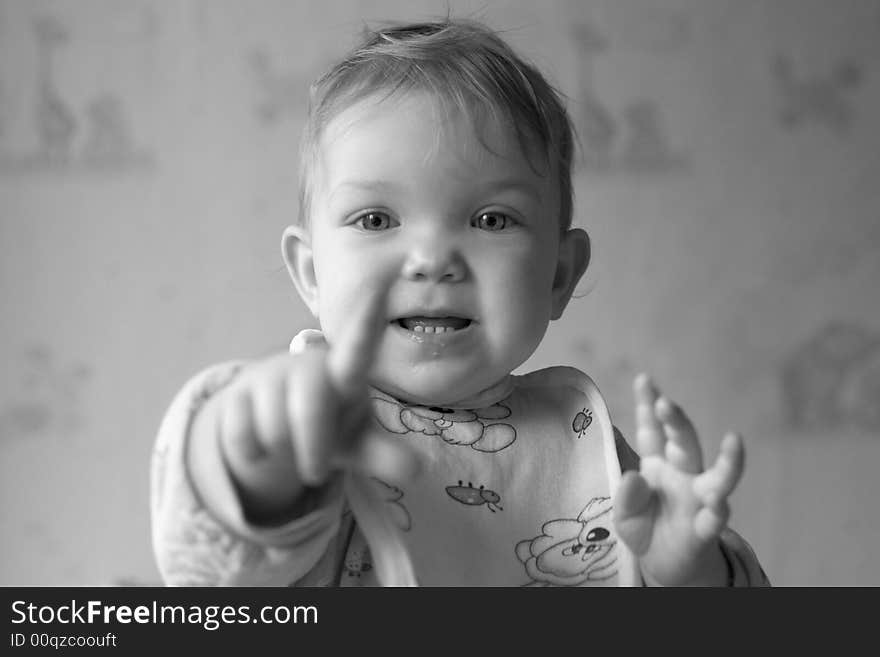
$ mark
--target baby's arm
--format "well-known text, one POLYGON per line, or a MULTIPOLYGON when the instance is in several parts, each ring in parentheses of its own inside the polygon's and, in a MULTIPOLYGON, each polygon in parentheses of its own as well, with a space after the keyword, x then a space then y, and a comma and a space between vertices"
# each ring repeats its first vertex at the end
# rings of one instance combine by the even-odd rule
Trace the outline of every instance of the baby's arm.
POLYGON ((743 472, 744 450, 740 437, 733 435, 726 438, 717 461, 710 469, 703 470, 701 449, 694 428, 682 410, 659 395, 653 383, 644 376, 636 381, 638 441, 644 459, 640 459, 616 430, 617 451, 624 474, 615 508, 616 525, 621 538, 640 558, 644 577, 648 583, 748 586, 761 586, 770 584, 751 547, 735 532, 726 526, 729 511, 727 500, 743 472))
POLYGON ((176 397, 162 422, 153 455, 151 475, 151 509, 154 553, 164 582, 170 585, 285 585, 297 582, 319 585, 330 583, 334 575, 338 530, 342 504, 341 486, 327 485, 314 497, 311 510, 285 524, 274 527, 261 526, 252 522, 238 496, 232 478, 219 459, 212 486, 213 504, 208 506, 203 495, 195 488, 185 457, 186 447, 192 439, 192 421, 207 400, 212 399, 236 378, 244 364, 228 363, 213 367, 192 379, 176 397))
POLYGON ((342 502, 340 468, 346 467, 376 476, 405 475, 412 464, 411 456, 381 437, 363 437, 369 417, 366 380, 385 322, 385 290, 365 294, 362 308, 354 309, 348 333, 340 337, 332 349, 315 348, 296 356, 286 354, 245 366, 216 385, 205 387, 204 377, 189 385, 177 398, 160 431, 154 463, 153 508, 155 553, 168 583, 287 584, 301 578, 332 551, 327 549, 337 532, 342 502))

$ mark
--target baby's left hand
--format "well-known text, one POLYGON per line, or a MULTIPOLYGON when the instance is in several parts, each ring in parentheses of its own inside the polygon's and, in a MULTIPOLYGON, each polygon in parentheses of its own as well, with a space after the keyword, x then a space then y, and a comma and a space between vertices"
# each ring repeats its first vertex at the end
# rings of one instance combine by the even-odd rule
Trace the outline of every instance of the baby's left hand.
POLYGON ((744 447, 741 437, 736 434, 725 435, 716 463, 704 472, 702 449, 695 429, 683 411, 661 394, 647 375, 640 375, 635 382, 638 450, 641 456, 640 473, 631 471, 624 474, 617 492, 614 513, 617 534, 638 557, 646 584, 669 586, 696 585, 724 585, 727 577, 727 567, 719 545, 719 534, 726 525, 730 513, 727 500, 741 477, 744 467, 744 447))

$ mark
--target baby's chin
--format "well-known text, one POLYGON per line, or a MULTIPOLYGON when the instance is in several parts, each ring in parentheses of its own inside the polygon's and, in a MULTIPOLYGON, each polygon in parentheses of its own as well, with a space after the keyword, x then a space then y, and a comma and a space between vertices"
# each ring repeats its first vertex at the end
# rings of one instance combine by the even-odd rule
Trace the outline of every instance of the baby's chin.
POLYGON ((373 386, 403 402, 414 405, 429 406, 449 406, 476 396, 505 377, 508 372, 503 372, 491 380, 480 377, 456 377, 433 374, 412 372, 407 376, 384 376, 379 372, 371 382, 373 386))

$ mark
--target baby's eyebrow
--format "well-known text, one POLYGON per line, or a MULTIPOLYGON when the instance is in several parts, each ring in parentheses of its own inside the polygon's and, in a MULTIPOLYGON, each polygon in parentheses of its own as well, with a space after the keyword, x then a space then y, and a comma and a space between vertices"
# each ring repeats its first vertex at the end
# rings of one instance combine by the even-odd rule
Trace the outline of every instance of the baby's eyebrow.
POLYGON ((330 194, 331 197, 341 190, 349 188, 357 190, 378 193, 385 193, 387 194, 401 192, 403 186, 392 181, 378 180, 344 180, 336 185, 330 194))
MULTIPOLYGON (((528 181, 517 179, 503 179, 478 183, 481 192, 492 195, 511 190, 518 191, 527 195, 535 202, 540 204, 542 199, 540 192, 537 187, 528 181)), ((346 189, 352 189, 383 194, 403 193, 404 185, 393 181, 381 180, 356 180, 343 180, 334 187, 330 194, 330 198, 340 191, 346 189)))
POLYGON ((542 199, 539 189, 534 185, 526 181, 517 179, 504 179, 491 182, 485 184, 486 191, 490 194, 495 194, 510 190, 524 193, 537 203, 540 204, 542 199))

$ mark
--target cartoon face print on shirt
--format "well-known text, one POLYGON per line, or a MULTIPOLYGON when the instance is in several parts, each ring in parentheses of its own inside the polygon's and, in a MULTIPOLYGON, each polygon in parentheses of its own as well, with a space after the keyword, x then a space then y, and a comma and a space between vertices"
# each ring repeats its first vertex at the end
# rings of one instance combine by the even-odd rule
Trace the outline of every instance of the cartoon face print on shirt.
POLYGON ((523 564, 531 580, 527 586, 579 586, 613 577, 617 573, 615 545, 617 541, 611 529, 612 521, 610 497, 597 497, 592 499, 576 519, 554 519, 542 525, 542 534, 532 539, 521 541, 516 546, 516 555, 523 564))
POLYGON ((511 414, 510 408, 498 403, 485 408, 473 410, 456 410, 438 407, 406 406, 377 397, 372 397, 374 413, 379 424, 389 432, 400 434, 413 433, 440 437, 446 444, 469 446, 475 450, 483 452, 497 452, 503 450, 516 440, 516 428, 510 424, 497 421, 508 418, 511 414))

